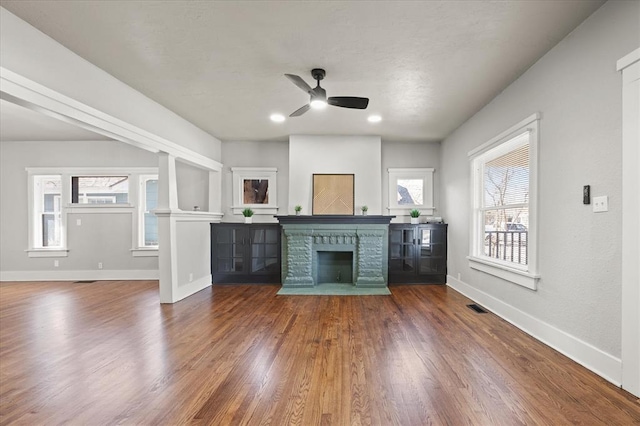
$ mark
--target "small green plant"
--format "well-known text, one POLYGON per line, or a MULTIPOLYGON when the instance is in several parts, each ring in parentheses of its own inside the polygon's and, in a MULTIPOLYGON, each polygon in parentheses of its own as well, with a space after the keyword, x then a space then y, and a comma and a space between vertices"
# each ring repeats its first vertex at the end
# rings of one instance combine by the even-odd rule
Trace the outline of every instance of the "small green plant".
POLYGON ((420 216, 421 212, 419 210, 415 209, 413 210, 411 210, 410 213, 409 213, 412 218, 418 218, 420 216))
POLYGON ((296 205, 294 208, 295 212, 300 212, 302 210, 302 206, 300 205, 296 205))
POLYGON ((361 207, 361 209, 363 212, 367 212, 368 210, 368 206, 364 205, 361 207))
POLYGON ((248 208, 245 208, 242 212, 243 216, 246 217, 252 217, 254 213, 252 209, 248 208))

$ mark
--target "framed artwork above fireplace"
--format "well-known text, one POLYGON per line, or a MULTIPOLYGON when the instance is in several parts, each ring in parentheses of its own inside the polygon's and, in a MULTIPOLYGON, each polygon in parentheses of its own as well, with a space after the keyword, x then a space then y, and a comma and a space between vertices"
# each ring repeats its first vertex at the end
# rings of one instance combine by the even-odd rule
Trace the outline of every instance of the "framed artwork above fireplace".
POLYGON ((313 174, 313 198, 312 215, 354 215, 354 201, 355 195, 354 174, 313 174))

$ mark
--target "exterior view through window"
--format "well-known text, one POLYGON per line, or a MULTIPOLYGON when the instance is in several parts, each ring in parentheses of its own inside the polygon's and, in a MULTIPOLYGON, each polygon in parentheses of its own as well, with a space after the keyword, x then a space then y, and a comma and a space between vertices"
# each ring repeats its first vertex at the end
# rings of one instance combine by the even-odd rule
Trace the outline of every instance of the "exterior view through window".
POLYGON ((72 176, 72 203, 83 204, 127 204, 129 201, 129 180, 128 176, 72 176))
POLYGON ((482 185, 483 189, 482 204, 480 211, 484 225, 484 255, 491 258, 524 265, 528 263, 528 243, 527 239, 529 222, 529 154, 528 133, 507 143, 513 149, 496 157, 486 159, 482 165, 482 185))

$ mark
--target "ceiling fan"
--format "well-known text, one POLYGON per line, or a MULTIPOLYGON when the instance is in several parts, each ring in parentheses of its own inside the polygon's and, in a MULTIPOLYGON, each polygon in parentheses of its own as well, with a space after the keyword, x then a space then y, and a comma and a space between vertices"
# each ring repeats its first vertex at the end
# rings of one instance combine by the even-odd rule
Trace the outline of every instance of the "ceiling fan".
POLYGON ((326 107, 326 104, 339 107, 357 109, 366 109, 368 105, 369 99, 360 97, 326 97, 326 91, 320 85, 320 81, 324 78, 326 74, 324 69, 318 68, 311 70, 311 75, 317 82, 317 87, 311 88, 300 76, 289 74, 284 74, 288 79, 298 87, 310 95, 310 102, 297 110, 290 114, 290 117, 296 117, 303 114, 313 107, 319 109, 326 107))

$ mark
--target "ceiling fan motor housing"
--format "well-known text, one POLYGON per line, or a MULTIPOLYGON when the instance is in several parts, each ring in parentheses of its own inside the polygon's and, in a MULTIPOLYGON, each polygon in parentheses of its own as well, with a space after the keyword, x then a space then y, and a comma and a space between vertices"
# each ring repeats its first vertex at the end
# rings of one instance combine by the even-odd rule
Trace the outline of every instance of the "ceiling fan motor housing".
POLYGON ((323 80, 326 74, 326 73, 324 69, 316 68, 311 70, 311 74, 314 79, 314 80, 318 81, 323 80))

